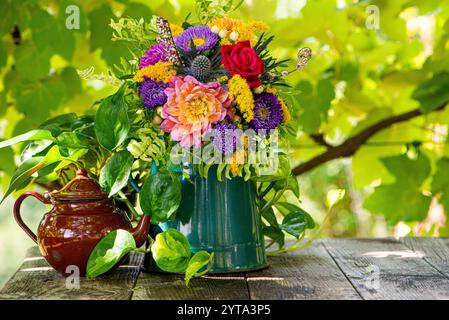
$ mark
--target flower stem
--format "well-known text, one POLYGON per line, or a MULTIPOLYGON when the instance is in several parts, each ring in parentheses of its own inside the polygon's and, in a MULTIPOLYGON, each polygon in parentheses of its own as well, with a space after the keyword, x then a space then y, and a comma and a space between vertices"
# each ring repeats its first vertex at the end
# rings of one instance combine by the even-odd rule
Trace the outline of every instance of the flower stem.
POLYGON ((140 218, 140 216, 134 207, 123 192, 121 191, 119 191, 118 194, 119 195, 121 200, 126 204, 133 215, 135 219, 136 218, 138 221, 140 218))

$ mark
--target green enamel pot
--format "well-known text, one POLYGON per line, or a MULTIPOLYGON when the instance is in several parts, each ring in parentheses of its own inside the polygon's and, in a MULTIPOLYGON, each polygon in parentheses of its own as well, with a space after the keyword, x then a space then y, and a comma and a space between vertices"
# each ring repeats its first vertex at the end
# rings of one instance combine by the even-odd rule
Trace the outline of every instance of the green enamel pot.
MULTIPOLYGON (((203 250, 214 253, 214 263, 210 273, 229 273, 255 271, 268 267, 265 249, 261 218, 258 209, 256 189, 255 183, 251 181, 245 181, 241 178, 225 179, 218 181, 216 173, 216 167, 212 167, 209 171, 207 180, 198 176, 192 177, 192 182, 183 181, 182 194, 182 201, 175 220, 153 227, 152 236, 169 228, 177 229, 186 236, 194 253, 203 250)), ((144 265, 144 270, 151 271, 159 271, 150 253, 145 256, 144 265)))

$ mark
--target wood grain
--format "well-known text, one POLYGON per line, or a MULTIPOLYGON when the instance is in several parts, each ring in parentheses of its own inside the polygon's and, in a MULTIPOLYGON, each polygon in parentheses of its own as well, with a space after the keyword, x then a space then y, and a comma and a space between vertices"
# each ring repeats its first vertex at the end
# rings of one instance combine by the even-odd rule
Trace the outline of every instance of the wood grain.
POLYGON ((183 275, 152 273, 142 272, 137 281, 132 300, 183 300, 187 299, 200 300, 249 300, 249 293, 244 274, 216 275, 210 275, 195 279, 190 282, 189 287, 186 287, 183 275))
POLYGON ((315 241, 313 244, 303 251, 270 257, 269 262, 271 267, 260 272, 251 273, 247 274, 247 278, 251 299, 334 299, 357 300, 361 298, 324 248, 321 241, 315 241))
POLYGON ((222 275, 210 275, 192 280, 189 287, 185 286, 182 275, 139 272, 144 256, 139 253, 130 255, 129 262, 110 273, 95 280, 81 279, 79 289, 67 289, 66 279, 52 269, 40 255, 36 247, 30 249, 22 265, 0 292, 0 299, 136 299, 216 300, 231 299, 235 300, 260 299, 404 299, 449 299, 449 239, 433 238, 404 238, 399 241, 392 239, 329 239, 316 241, 304 251, 269 257, 270 268, 255 273, 222 275))
POLYGON ((426 262, 423 257, 400 242, 393 239, 333 239, 324 241, 325 246, 340 268, 346 275, 353 285, 364 299, 386 299, 390 300, 407 299, 449 299, 449 280, 433 267, 426 262))
POLYGON ((81 278, 79 284, 79 289, 68 289, 66 283, 67 279, 50 267, 40 254, 36 246, 29 250, 23 263, 19 269, 6 284, 0 292, 0 299, 90 299, 101 299, 124 300, 130 299, 132 294, 132 289, 140 272, 140 267, 143 260, 143 254, 132 254, 127 263, 110 273, 93 280, 81 278))
POLYGON ((444 240, 440 238, 426 238, 409 237, 405 238, 400 238, 401 242, 405 244, 409 248, 419 255, 442 274, 449 279, 449 239, 444 240))

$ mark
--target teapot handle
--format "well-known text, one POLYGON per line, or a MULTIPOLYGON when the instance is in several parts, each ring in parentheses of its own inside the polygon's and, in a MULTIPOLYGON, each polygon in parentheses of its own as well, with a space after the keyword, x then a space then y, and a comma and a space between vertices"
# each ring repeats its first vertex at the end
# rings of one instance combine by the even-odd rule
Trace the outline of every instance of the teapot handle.
POLYGON ((27 197, 31 196, 35 198, 45 204, 49 204, 51 202, 42 195, 36 192, 26 192, 17 198, 16 202, 15 202, 13 210, 15 219, 17 223, 34 242, 37 243, 37 237, 23 221, 20 215, 20 207, 22 203, 27 197))

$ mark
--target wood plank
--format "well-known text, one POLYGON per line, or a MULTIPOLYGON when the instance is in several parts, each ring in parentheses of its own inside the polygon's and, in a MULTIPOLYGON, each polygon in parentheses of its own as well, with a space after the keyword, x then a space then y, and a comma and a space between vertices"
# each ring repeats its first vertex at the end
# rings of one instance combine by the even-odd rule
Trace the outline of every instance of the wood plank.
POLYGON ((247 274, 248 285, 251 299, 336 299, 357 300, 361 298, 324 248, 321 241, 317 240, 304 250, 296 252, 269 257, 270 268, 262 271, 247 274))
POLYGON ((50 267, 40 254, 36 246, 29 250, 23 263, 19 269, 6 284, 0 292, 0 299, 101 299, 124 300, 130 299, 132 294, 132 289, 140 272, 140 267, 143 261, 143 254, 139 253, 135 253, 131 254, 128 262, 114 271, 110 273, 93 280, 81 278, 79 289, 67 289, 66 282, 66 278, 50 267))
POLYGON ((426 261, 449 279, 449 242, 446 238, 447 244, 446 244, 444 239, 440 238, 426 238, 410 237, 406 237, 399 240, 409 248, 419 255, 421 255, 425 261, 426 261))
POLYGON ((386 299, 390 300, 409 299, 449 299, 449 280, 431 266, 420 256, 403 244, 393 239, 333 239, 324 241, 325 246, 340 268, 364 299, 386 299))
POLYGON ((186 287, 183 275, 170 274, 152 273, 142 272, 137 281, 132 298, 134 300, 229 300, 249 300, 249 294, 244 274, 216 275, 209 275, 194 279, 190 282, 189 287, 186 287))

